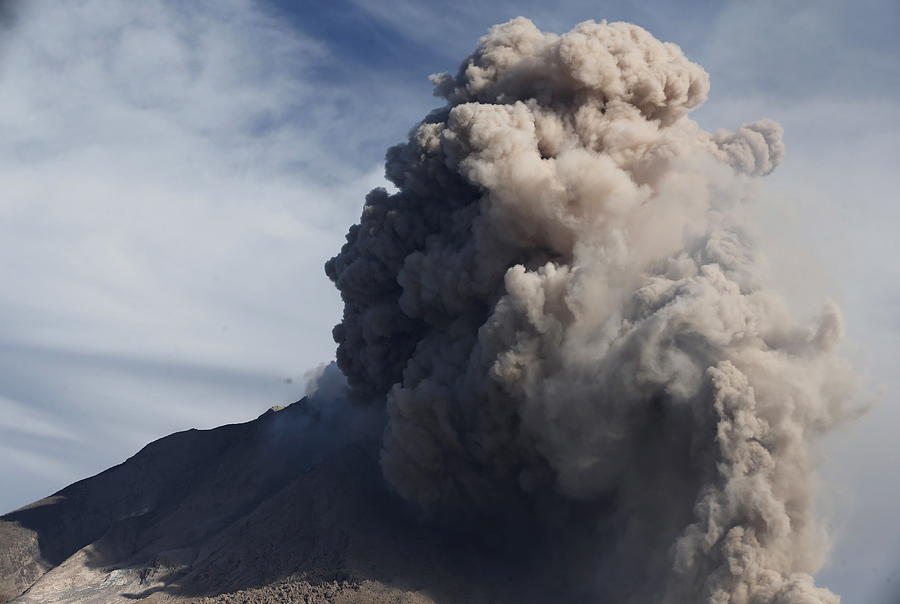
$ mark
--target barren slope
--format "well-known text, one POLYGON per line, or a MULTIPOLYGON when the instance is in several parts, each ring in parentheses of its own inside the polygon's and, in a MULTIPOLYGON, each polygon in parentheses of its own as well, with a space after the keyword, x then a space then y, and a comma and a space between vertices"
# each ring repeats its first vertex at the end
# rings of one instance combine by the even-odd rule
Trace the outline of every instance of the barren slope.
POLYGON ((407 508, 385 489, 377 463, 377 438, 336 439, 311 428, 320 420, 302 401, 279 411, 270 411, 254 421, 207 431, 189 430, 153 442, 124 463, 0 518, 0 601, 32 602, 161 601, 192 599, 207 602, 442 602, 547 601, 538 585, 514 585, 520 572, 497 555, 447 534, 421 528, 407 508))

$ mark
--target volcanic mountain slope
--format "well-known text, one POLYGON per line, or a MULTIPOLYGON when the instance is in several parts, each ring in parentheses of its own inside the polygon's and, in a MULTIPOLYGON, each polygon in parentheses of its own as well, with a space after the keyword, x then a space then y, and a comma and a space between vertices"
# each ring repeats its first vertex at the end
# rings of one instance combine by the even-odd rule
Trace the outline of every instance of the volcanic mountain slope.
POLYGON ((123 463, 0 518, 0 602, 89 602, 190 600, 208 602, 493 602, 552 601, 551 590, 528 584, 514 590, 522 574, 497 555, 449 532, 426 529, 384 485, 377 460, 379 425, 355 426, 324 416, 305 399, 283 409, 274 408, 253 421, 206 431, 188 430, 157 440, 123 463))

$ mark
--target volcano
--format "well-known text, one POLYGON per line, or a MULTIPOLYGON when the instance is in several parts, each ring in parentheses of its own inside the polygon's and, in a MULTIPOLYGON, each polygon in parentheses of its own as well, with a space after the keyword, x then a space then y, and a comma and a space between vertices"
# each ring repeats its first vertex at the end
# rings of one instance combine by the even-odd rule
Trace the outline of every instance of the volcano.
POLYGON ((390 602, 394 603, 551 601, 552 586, 519 585, 524 561, 498 552, 498 544, 474 542, 456 531, 427 527, 386 487, 378 467, 379 439, 345 424, 343 418, 325 417, 307 398, 283 408, 274 407, 253 421, 205 430, 186 430, 154 441, 125 462, 0 518, 0 602, 181 602, 390 602), (338 427, 347 438, 332 438, 338 427))
POLYGON ((813 581, 828 552, 828 541, 814 508, 816 451, 821 438, 851 416, 857 377, 842 351, 841 309, 826 300, 816 317, 798 317, 775 287, 752 206, 765 193, 761 182, 785 157, 782 127, 768 118, 709 133, 689 116, 709 95, 709 76, 680 49, 634 24, 586 21, 562 35, 543 31, 526 18, 493 26, 455 74, 432 75, 436 95, 446 100, 386 153, 385 175, 395 189, 373 188, 339 252, 324 265, 344 304, 342 320, 334 329, 338 391, 318 390, 306 399, 245 424, 179 433, 153 443, 123 464, 4 517, 0 528, 2 595, 20 602, 210 599, 214 601, 611 602, 618 604, 838 604, 841 598, 813 581))

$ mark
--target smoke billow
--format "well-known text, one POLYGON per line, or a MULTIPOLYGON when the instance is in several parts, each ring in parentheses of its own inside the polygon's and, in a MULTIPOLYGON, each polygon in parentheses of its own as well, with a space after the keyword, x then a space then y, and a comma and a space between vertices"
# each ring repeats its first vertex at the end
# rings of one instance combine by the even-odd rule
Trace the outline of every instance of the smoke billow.
POLYGON ((552 532, 580 535, 578 556, 600 592, 615 602, 790 604, 836 603, 839 598, 811 581, 827 546, 812 513, 810 442, 842 417, 850 387, 850 375, 836 353, 842 331, 839 310, 827 304, 815 326, 800 326, 766 283, 764 265, 744 220, 761 176, 773 171, 784 153, 780 127, 769 119, 743 125, 734 132, 705 133, 687 114, 708 97, 708 75, 672 44, 659 42, 642 28, 626 23, 584 22, 562 36, 541 32, 524 17, 492 27, 456 75, 433 76, 437 94, 447 100, 387 154, 386 174, 398 191, 372 190, 340 253, 325 266, 345 301, 343 322, 334 329, 340 366, 357 396, 385 399, 388 416, 381 455, 383 473, 398 493, 423 509, 503 516, 506 506, 530 506, 552 532))

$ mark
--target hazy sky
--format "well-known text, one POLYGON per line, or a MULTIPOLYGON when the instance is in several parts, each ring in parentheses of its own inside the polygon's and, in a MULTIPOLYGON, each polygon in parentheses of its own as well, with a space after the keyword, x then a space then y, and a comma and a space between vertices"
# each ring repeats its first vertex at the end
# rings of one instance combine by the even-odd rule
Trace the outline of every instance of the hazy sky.
POLYGON ((436 103, 427 74, 454 69, 488 26, 522 13, 545 29, 562 31, 587 18, 634 21, 681 48, 712 75, 711 99, 694 116, 708 130, 769 116, 783 124, 788 155, 770 181, 759 214, 776 278, 801 312, 813 312, 827 296, 844 306, 848 325, 849 349, 879 401, 868 416, 825 443, 823 504, 835 536, 835 555, 820 579, 851 603, 893 604, 900 587, 900 529, 893 518, 900 493, 900 380, 894 367, 900 345, 900 250, 894 230, 900 221, 900 4, 894 0, 779 0, 499 2, 470 1, 332 0, 287 2, 34 0, 17 5, 0 3, 0 292, 0 512, 8 511, 121 461, 147 442, 173 431, 251 419, 271 405, 300 397, 306 372, 334 356, 330 332, 340 313, 340 301, 321 266, 340 246, 347 225, 357 219, 365 191, 381 183, 383 152, 436 103))

